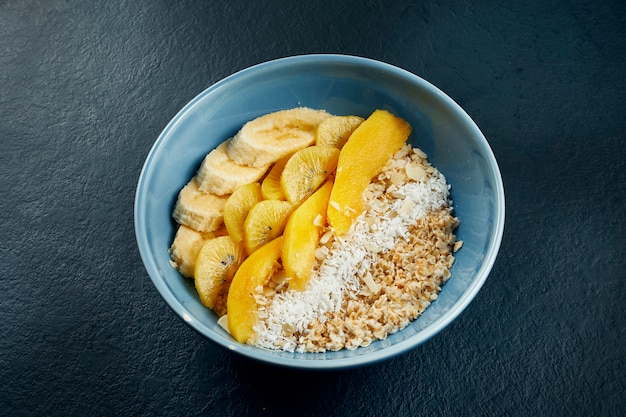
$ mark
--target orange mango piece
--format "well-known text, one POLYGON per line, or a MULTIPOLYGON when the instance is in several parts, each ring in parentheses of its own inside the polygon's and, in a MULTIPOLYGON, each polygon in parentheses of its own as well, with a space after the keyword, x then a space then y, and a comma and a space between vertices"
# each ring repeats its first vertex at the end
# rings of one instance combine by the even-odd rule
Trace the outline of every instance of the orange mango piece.
POLYGON ((304 290, 311 275, 315 260, 315 252, 319 245, 322 227, 326 225, 326 215, 329 198, 334 183, 330 178, 325 184, 303 202, 291 215, 284 230, 284 239, 282 253, 282 261, 286 274, 290 278, 289 287, 296 290, 304 290))
POLYGON ((363 193, 373 177, 379 174, 389 159, 407 140, 412 130, 410 125, 403 119, 392 114, 385 110, 376 110, 364 121, 357 127, 341 150, 339 157, 334 185, 331 194, 327 214, 329 224, 334 228, 335 234, 339 236, 348 232, 352 223, 364 210, 363 193))
POLYGON ((257 287, 265 285, 280 266, 279 261, 283 245, 283 237, 281 236, 262 246, 246 258, 238 268, 231 282, 227 299, 227 317, 229 333, 238 341, 242 343, 251 343, 254 336, 254 327, 258 320, 256 301, 254 297, 257 287))

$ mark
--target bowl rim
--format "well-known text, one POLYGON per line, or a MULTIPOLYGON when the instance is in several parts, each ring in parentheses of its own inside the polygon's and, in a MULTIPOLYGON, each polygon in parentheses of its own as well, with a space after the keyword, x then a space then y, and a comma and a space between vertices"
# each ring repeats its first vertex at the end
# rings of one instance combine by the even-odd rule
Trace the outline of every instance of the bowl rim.
POLYGON ((504 232, 505 214, 505 202, 503 181, 499 167, 494 154, 487 140, 472 118, 450 97, 437 87, 419 76, 395 65, 370 58, 352 55, 338 54, 305 54, 279 58, 256 64, 235 72, 214 83, 198 94, 179 110, 160 133, 148 152, 139 176, 135 193, 134 212, 135 235, 141 259, 152 282, 161 296, 175 313, 200 334, 215 344, 254 360, 282 367, 315 370, 334 370, 352 368, 372 364, 395 357, 418 346, 440 332, 462 313, 479 292, 490 273, 500 248, 504 232), (314 360, 302 358, 289 358, 272 354, 272 351, 239 344, 233 340, 229 341, 191 316, 183 305, 169 290, 149 249, 146 239, 146 228, 140 217, 145 205, 141 197, 149 177, 149 172, 153 169, 152 162, 159 147, 181 118, 200 100, 206 95, 223 86, 261 70, 270 71, 273 67, 296 64, 340 63, 368 67, 388 72, 409 82, 414 83, 438 96, 450 110, 463 120, 480 144, 487 157, 494 181, 496 197, 494 227, 490 237, 490 244, 480 267, 468 288, 463 292, 458 300, 435 322, 421 330, 418 338, 413 337, 367 354, 328 359, 314 360))

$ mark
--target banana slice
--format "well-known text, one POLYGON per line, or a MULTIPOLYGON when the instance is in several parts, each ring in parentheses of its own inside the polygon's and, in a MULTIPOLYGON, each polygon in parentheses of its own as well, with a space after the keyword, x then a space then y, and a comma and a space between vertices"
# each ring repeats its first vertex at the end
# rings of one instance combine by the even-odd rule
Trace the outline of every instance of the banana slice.
POLYGON ((173 267, 178 270, 180 274, 187 278, 193 278, 195 265, 197 256, 202 246, 208 239, 220 236, 223 236, 227 234, 225 227, 221 227, 214 232, 205 233, 199 232, 185 225, 180 225, 176 233, 173 241, 170 247, 169 251, 173 267))
POLYGON ((269 169, 269 165, 258 167, 245 166, 235 163, 228 155, 226 151, 228 146, 229 139, 210 152, 204 159, 197 173, 196 178, 199 190, 203 192, 218 195, 220 196, 230 194, 240 186, 258 181, 269 169))
POLYGON ((223 223, 223 208, 229 196, 220 196, 204 193, 200 191, 194 177, 179 193, 177 202, 172 215, 175 220, 180 224, 185 225, 200 232, 212 232, 218 229, 223 223))
POLYGON ((246 251, 248 255, 252 253, 260 247, 282 234, 286 224, 289 215, 292 209, 292 205, 289 202, 276 200, 263 200, 252 207, 249 212, 244 224, 244 243, 246 251))
POLYGON ((197 258, 194 273, 196 290, 203 305, 214 310, 220 316, 226 313, 226 303, 228 291, 232 279, 240 264, 243 262, 244 254, 240 246, 234 243, 229 236, 222 236, 207 240, 200 249, 197 258))
POLYGON ((169 250, 173 265, 179 272, 182 275, 187 278, 193 278, 196 257, 202 246, 207 239, 205 235, 184 225, 180 225, 175 235, 175 237, 169 250))
POLYGON ((317 128, 315 136, 315 144, 318 145, 333 146, 339 149, 341 149, 352 133, 364 120, 362 117, 349 115, 350 116, 331 116, 320 123, 317 128))
POLYGON ((244 238, 244 223, 251 208, 262 200, 261 191, 261 187, 258 182, 245 185, 238 188, 230 195, 224 207, 224 222, 226 229, 232 240, 236 243, 241 243, 244 238))
POLYGON ((319 146, 315 145, 297 151, 287 162, 282 172, 280 181, 282 188, 287 200, 293 204, 298 204, 305 198, 313 193, 326 179, 336 168, 340 152, 337 148, 330 146, 319 146))
POLYGON ((285 156, 314 143, 315 130, 319 123, 331 115, 325 111, 303 107, 291 109, 278 111, 261 116, 245 124, 229 143, 227 150, 228 156, 238 164, 256 167, 262 167, 277 161, 285 156))

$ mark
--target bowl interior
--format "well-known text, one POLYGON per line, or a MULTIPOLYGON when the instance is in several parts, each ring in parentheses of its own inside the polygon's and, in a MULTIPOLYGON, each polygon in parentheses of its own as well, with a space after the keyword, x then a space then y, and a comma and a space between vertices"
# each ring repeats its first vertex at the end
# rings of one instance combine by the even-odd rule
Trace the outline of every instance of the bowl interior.
POLYGON ((484 282, 495 260, 502 236, 504 221, 504 192, 498 166, 486 140, 469 116, 445 94, 421 78, 390 65, 362 58, 333 55, 312 55, 279 59, 241 71, 215 84, 197 96, 178 113, 158 138, 146 159, 136 191, 135 225, 138 244, 143 261, 155 286, 171 308, 196 330, 218 344, 246 356, 275 364, 304 368, 346 368, 389 358, 416 346, 440 331, 458 315, 474 297, 484 282), (216 315, 201 305, 192 282, 181 277, 169 264, 168 250, 176 230, 171 215, 179 191, 192 177, 206 154, 224 140, 234 135, 244 123, 265 113, 298 106, 324 109, 334 114, 367 116, 376 109, 385 109, 407 120, 414 127, 409 141, 427 153, 430 162, 442 172, 450 184, 455 213, 461 222, 456 234, 465 244, 457 254, 450 280, 445 284, 439 297, 420 317, 405 329, 365 348, 318 354, 306 354, 271 351, 238 344, 216 323, 216 315))

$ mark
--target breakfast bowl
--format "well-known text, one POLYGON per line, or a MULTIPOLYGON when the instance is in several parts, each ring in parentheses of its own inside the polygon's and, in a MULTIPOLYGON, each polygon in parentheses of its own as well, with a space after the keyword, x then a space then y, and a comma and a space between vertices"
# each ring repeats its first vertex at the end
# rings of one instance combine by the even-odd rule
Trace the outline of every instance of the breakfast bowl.
POLYGON ((355 56, 319 54, 288 57, 259 64, 235 73, 209 87, 185 105, 164 129, 149 152, 139 178, 135 198, 134 216, 136 237, 141 258, 156 289, 174 312, 196 331, 214 343, 239 355, 269 364, 302 369, 343 369, 371 364, 392 358, 415 348, 446 328, 473 300, 487 278, 495 261, 503 235, 505 206, 503 183, 495 157, 485 137, 464 110, 443 92, 422 78, 390 64, 355 56), (205 156, 223 142, 232 137, 247 122, 268 113, 299 107, 322 109, 333 115, 355 115, 366 118, 376 109, 383 109, 407 121, 413 128, 407 141, 427 154, 429 162, 443 174, 449 186, 454 216, 461 221, 454 234, 463 243, 450 270, 450 278, 443 284, 437 297, 421 315, 401 330, 363 347, 313 353, 264 348, 237 342, 218 322, 218 315, 201 303, 192 279, 185 278, 172 266, 169 251, 178 226, 172 216, 179 192, 197 172, 205 156))

